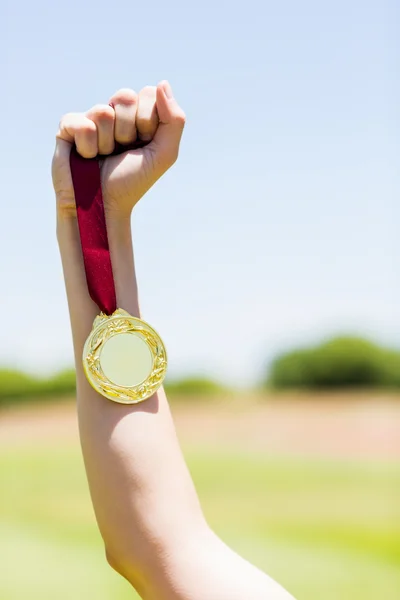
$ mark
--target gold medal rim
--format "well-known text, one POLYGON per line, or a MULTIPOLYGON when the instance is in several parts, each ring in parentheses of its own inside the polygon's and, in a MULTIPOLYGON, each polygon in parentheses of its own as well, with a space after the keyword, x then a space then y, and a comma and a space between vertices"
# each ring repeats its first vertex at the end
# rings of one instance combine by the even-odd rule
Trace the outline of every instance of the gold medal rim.
POLYGON ((158 332, 144 320, 133 316, 123 309, 118 309, 110 316, 103 313, 96 317, 91 331, 85 343, 83 351, 83 366, 86 377, 91 386, 99 393, 112 401, 122 404, 136 404, 146 400, 157 391, 162 384, 167 371, 167 354, 165 346, 158 332), (139 334, 149 347, 153 361, 153 365, 151 373, 144 381, 137 385, 129 387, 121 386, 108 379, 102 370, 100 362, 101 351, 105 343, 113 337, 123 333, 139 334))

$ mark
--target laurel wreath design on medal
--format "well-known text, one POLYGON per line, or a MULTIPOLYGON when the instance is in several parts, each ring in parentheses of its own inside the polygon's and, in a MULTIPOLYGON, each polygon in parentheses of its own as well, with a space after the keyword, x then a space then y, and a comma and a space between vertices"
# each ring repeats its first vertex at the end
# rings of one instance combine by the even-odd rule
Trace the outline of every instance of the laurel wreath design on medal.
POLYGON ((96 391, 116 402, 126 404, 133 404, 141 402, 150 397, 161 386, 167 370, 167 356, 165 347, 159 334, 147 323, 139 318, 133 317, 127 312, 122 309, 118 309, 111 315, 101 314, 95 318, 92 330, 85 344, 83 352, 83 364, 85 373, 89 382, 96 391), (116 335, 127 333, 138 335, 145 341, 151 353, 153 362, 150 375, 140 384, 130 387, 126 387, 116 384, 106 377, 102 369, 100 360, 101 352, 106 342, 116 335))

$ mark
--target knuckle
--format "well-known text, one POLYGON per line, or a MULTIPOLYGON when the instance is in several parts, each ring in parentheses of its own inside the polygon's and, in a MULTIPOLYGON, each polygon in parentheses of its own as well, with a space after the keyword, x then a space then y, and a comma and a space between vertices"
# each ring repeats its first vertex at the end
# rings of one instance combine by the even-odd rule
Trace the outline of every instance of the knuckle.
POLYGON ((88 111, 87 116, 93 118, 100 120, 105 120, 109 121, 114 119, 115 112, 111 106, 104 104, 98 104, 88 111))
POLYGON ((122 88, 116 92, 112 97, 111 101, 116 104, 127 104, 131 105, 137 102, 137 93, 133 90, 129 88, 122 88))
POLYGON ((62 129, 64 128, 74 121, 76 118, 77 113, 75 113, 69 112, 71 113, 67 113, 62 116, 59 122, 59 128, 62 129))
POLYGON ((97 133, 96 124, 92 121, 88 120, 82 123, 81 123, 79 127, 79 131, 83 136, 88 137, 94 137, 97 133))
POLYGON ((147 86, 143 87, 139 94, 141 96, 151 97, 155 97, 157 88, 154 86, 147 86))

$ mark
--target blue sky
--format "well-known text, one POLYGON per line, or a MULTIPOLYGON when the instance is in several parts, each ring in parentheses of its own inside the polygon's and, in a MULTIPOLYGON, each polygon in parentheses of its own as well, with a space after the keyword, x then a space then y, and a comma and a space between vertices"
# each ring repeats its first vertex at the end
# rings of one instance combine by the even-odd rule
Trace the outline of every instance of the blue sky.
POLYGON ((68 111, 83 111, 107 99, 120 87, 140 88, 167 78, 188 116, 179 161, 139 204, 132 219, 142 314, 164 337, 170 357, 170 374, 207 373, 244 386, 257 380, 267 360, 283 349, 314 342, 336 333, 352 332, 400 347, 398 206, 399 90, 395 76, 399 55, 397 37, 398 11, 394 2, 347 0, 325 3, 314 1, 176 2, 50 2, 24 2, 2 4, 0 48, 3 64, 1 171, 2 180, 1 259, 2 293, 0 297, 2 324, 0 363, 45 373, 72 364, 72 345, 61 267, 55 235, 55 214, 49 167, 59 118, 68 111))

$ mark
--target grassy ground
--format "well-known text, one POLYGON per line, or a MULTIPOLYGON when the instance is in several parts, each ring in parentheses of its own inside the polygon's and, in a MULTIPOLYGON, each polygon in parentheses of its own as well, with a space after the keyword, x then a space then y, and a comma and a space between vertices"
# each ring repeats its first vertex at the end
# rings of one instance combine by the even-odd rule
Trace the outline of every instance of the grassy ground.
MULTIPOLYGON (((347 459, 330 457, 316 459, 311 456, 298 457, 249 448, 239 440, 236 445, 203 443, 198 439, 191 443, 186 439, 184 445, 185 453, 209 521, 225 540, 241 553, 280 581, 300 600, 398 600, 400 592, 400 474, 397 461, 347 459)), ((110 570, 105 561, 100 538, 95 525, 80 454, 75 434, 56 438, 24 439, 0 447, 1 492, 0 497, 0 600, 72 599, 127 600, 136 597, 128 584, 110 570)))

